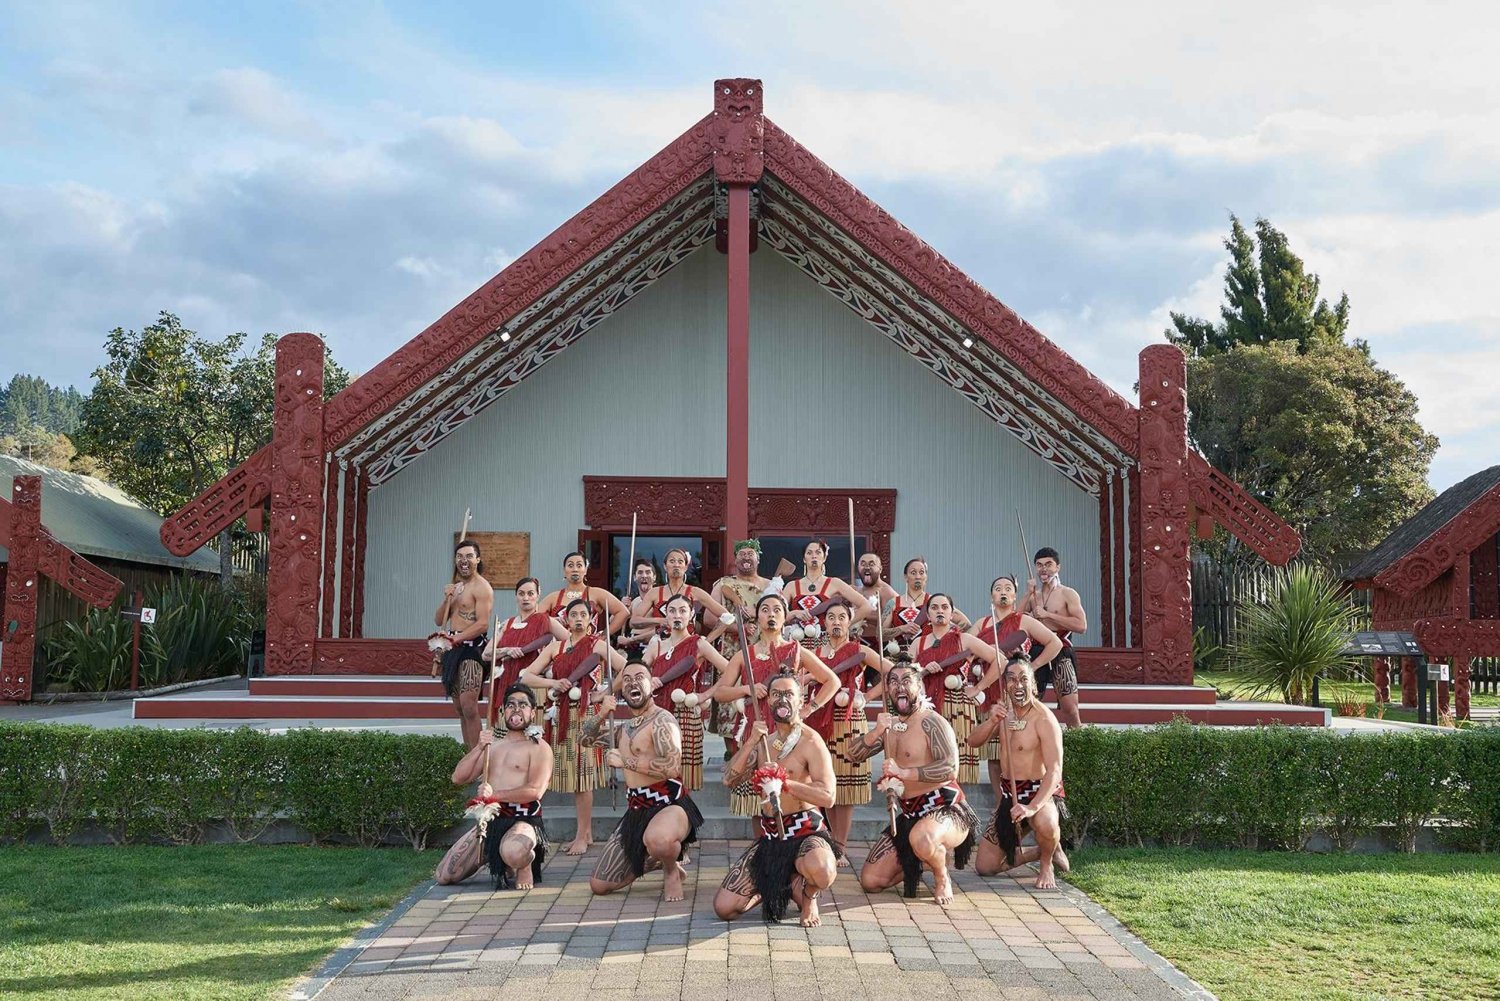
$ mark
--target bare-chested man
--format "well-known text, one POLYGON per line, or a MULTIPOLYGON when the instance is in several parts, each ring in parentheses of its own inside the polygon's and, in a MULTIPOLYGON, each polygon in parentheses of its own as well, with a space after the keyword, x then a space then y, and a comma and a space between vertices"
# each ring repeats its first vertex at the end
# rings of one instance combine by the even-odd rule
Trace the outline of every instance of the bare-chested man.
POLYGON ((606 662, 617 672, 624 666, 625 658, 602 638, 590 630, 593 608, 580 596, 567 605, 566 618, 569 634, 566 640, 554 640, 521 676, 521 682, 534 689, 548 689, 551 704, 547 712, 547 737, 554 750, 553 790, 574 794, 577 822, 575 837, 565 850, 570 855, 584 855, 591 843, 593 791, 601 787, 606 773, 600 768, 600 751, 584 740, 584 728, 601 713, 598 706, 608 693, 604 679, 606 662))
MULTIPOLYGON (((552 639, 566 639, 568 634, 565 626, 554 617, 540 613, 537 608, 540 584, 536 578, 526 577, 517 581, 514 590, 517 613, 500 624, 496 634, 484 648, 483 657, 488 664, 493 655, 497 663, 496 675, 490 679, 491 705, 498 695, 520 680, 520 676, 537 658, 552 639)), ((502 713, 497 717, 502 729, 506 716, 502 713)))
MULTIPOLYGON (((720 677, 728 663, 706 638, 689 632, 693 610, 689 598, 681 593, 670 597, 664 604, 669 630, 667 637, 652 637, 641 658, 651 668, 654 697, 665 707, 668 703, 679 727, 681 743, 681 780, 689 792, 702 789, 704 731, 703 714, 715 704, 706 696, 713 684, 703 684, 703 666, 710 666, 712 678, 720 677)), ((623 674, 617 682, 617 691, 623 682, 623 674)))
POLYGON ((1068 872, 1068 859, 1061 847, 1060 822, 1066 817, 1062 776, 1063 760, 1062 728, 1053 714, 1040 700, 1029 660, 1019 655, 1007 663, 1003 682, 1006 698, 995 703, 984 723, 969 738, 975 746, 1004 729, 1002 744, 1009 743, 1009 757, 1002 756, 1002 792, 997 798, 998 807, 978 847, 977 870, 981 875, 993 875, 1033 861, 1040 863, 1035 886, 1040 889, 1055 888, 1055 871, 1068 872), (1024 826, 1034 833, 1037 847, 1018 847, 1024 826), (1014 801, 1009 793, 1012 780, 1017 790, 1014 801))
POLYGON ((819 645, 822 633, 826 628, 825 613, 835 600, 843 600, 851 610, 854 622, 862 621, 869 610, 869 603, 854 587, 840 579, 826 575, 827 543, 815 538, 804 547, 804 575, 788 584, 783 592, 789 606, 788 623, 805 631, 804 645, 811 649, 819 645))
POLYGON ((592 735, 610 745, 606 758, 606 766, 623 768, 628 788, 627 810, 606 842, 590 880, 592 893, 602 895, 624 888, 651 869, 661 867, 664 872, 663 900, 670 902, 683 900, 684 869, 680 861, 684 848, 693 843, 704 818, 681 783, 681 737, 672 713, 653 702, 651 670, 642 662, 631 662, 622 673, 621 695, 631 715, 624 725, 605 733, 601 727, 611 718, 616 704, 612 696, 603 701, 603 714, 591 724, 592 735))
POLYGON ((591 630, 597 632, 607 627, 609 636, 617 634, 628 622, 630 609, 612 593, 604 588, 587 585, 585 581, 589 565, 585 556, 580 551, 567 554, 563 561, 564 586, 548 594, 540 603, 541 610, 546 614, 556 617, 566 625, 566 610, 574 600, 583 599, 589 604, 592 617, 591 630))
MULTIPOLYGON (((651 559, 639 556, 636 560, 632 575, 632 586, 626 597, 632 622, 638 617, 646 616, 650 609, 645 596, 657 586, 657 574, 655 566, 651 559)), ((656 630, 653 626, 633 627, 618 638, 618 645, 625 648, 639 648, 657 634, 656 630)))
POLYGON ((869 672, 880 680, 891 665, 873 649, 862 644, 850 635, 850 610, 846 604, 837 602, 826 611, 827 631, 815 653, 836 676, 840 685, 832 703, 807 716, 807 724, 822 737, 832 758, 835 780, 835 802, 827 811, 832 838, 840 853, 840 865, 849 864, 842 854, 847 843, 855 806, 869 802, 871 797, 871 777, 869 759, 857 759, 850 753, 853 744, 861 740, 868 729, 864 680, 869 672))
MULTIPOLYGON (((1049 681, 1056 692, 1058 715, 1065 726, 1072 728, 1081 726, 1077 672, 1070 635, 1087 631, 1087 619, 1078 591, 1061 583, 1061 559, 1056 549, 1045 547, 1036 552, 1034 559, 1035 577, 1029 579, 1026 592, 1019 604, 1019 610, 1032 616, 1053 631, 1063 642, 1062 650, 1036 672, 1039 699, 1044 697, 1049 681)), ((1033 643, 1030 655, 1040 661, 1041 647, 1033 643)))
MULTIPOLYGON (((466 785, 483 775, 476 798, 470 802, 471 811, 479 811, 480 819, 474 834, 482 845, 474 858, 488 864, 494 888, 529 890, 540 877, 547 851, 541 800, 549 784, 553 768, 553 753, 535 726, 536 698, 526 685, 517 683, 505 689, 503 712, 506 728, 505 735, 497 740, 492 729, 483 729, 477 746, 460 761, 452 776, 455 785, 466 785)), ((437 883, 443 884, 459 881, 470 873, 455 878, 447 856, 439 866, 437 883)))
POLYGON ((883 622, 888 615, 898 593, 883 577, 883 563, 879 554, 868 552, 861 555, 857 563, 858 580, 854 586, 865 598, 872 611, 851 632, 852 636, 873 647, 877 642, 877 621, 883 622))
MULTIPOLYGON (((991 613, 975 622, 968 631, 983 642, 994 646, 1017 632, 1025 634, 1029 645, 1041 652, 1033 661, 1034 668, 1047 664, 1062 648, 1062 640, 1047 627, 1032 617, 1016 609, 1017 586, 1015 578, 1008 574, 995 578, 991 588, 991 613)), ((999 790, 1001 747, 998 731, 978 751, 980 759, 986 762, 992 787, 998 798, 999 790)), ((1003 700, 1003 692, 999 684, 1001 658, 982 673, 976 689, 984 693, 986 701, 991 705, 1003 700)))
MULTIPOLYGON (((804 670, 819 687, 808 711, 815 711, 833 700, 838 690, 838 680, 824 663, 800 644, 780 639, 786 614, 786 602, 780 593, 770 592, 761 597, 755 607, 757 633, 748 650, 736 651, 712 691, 714 700, 724 703, 737 703, 739 710, 734 728, 736 739, 742 742, 753 718, 768 719, 767 683, 772 676, 784 670, 795 674, 804 670), (757 701, 755 706, 747 705, 750 699, 757 701)), ((759 816, 760 798, 745 781, 732 787, 730 809, 735 815, 753 817, 759 816)))
POLYGON ((667 601, 678 595, 686 597, 695 616, 689 620, 689 629, 695 629, 697 612, 702 609, 712 616, 716 626, 727 612, 724 605, 701 588, 686 583, 690 557, 686 550, 678 548, 668 551, 663 561, 667 577, 666 583, 642 593, 641 603, 645 610, 645 615, 633 614, 631 624, 633 628, 648 627, 655 628, 659 636, 666 633, 668 625, 665 609, 667 601))
POLYGON ((434 622, 439 631, 434 637, 443 636, 450 645, 446 651, 435 652, 431 672, 433 677, 441 676, 445 693, 453 702, 460 720, 462 738, 466 748, 471 749, 477 744, 480 729, 479 702, 486 670, 481 654, 493 607, 493 588, 481 574, 483 565, 478 544, 465 539, 456 545, 453 553, 454 579, 443 591, 443 599, 434 614, 434 622))
POLYGON ((832 807, 835 797, 833 767, 828 749, 818 732, 803 723, 802 686, 789 671, 770 678, 768 702, 774 729, 769 729, 765 720, 759 718, 751 726, 743 746, 726 767, 724 781, 731 788, 749 780, 762 798, 757 839, 732 866, 714 899, 714 911, 722 921, 736 920, 759 901, 766 922, 782 921, 790 900, 799 904, 802 927, 819 926, 818 894, 831 886, 837 873, 836 852, 820 809, 832 807))
POLYGON ((929 624, 913 641, 910 652, 911 659, 919 666, 927 699, 952 727, 959 746, 958 783, 967 784, 979 782, 978 753, 964 743, 978 722, 978 705, 975 688, 965 686, 970 677, 969 666, 974 660, 990 667, 997 658, 997 653, 989 644, 970 634, 962 633, 955 621, 951 599, 946 594, 934 593, 927 601, 929 624))
POLYGON ((955 867, 965 869, 974 846, 979 822, 957 782, 958 750, 951 727, 939 713, 927 705, 919 671, 903 657, 887 672, 885 686, 887 712, 880 715, 874 728, 853 747, 854 753, 865 759, 884 749, 885 761, 882 778, 889 793, 899 800, 894 838, 887 830, 873 845, 859 876, 866 893, 878 893, 901 881, 905 897, 915 897, 924 866, 933 872, 935 900, 940 904, 952 903, 953 891, 947 853, 953 851, 955 867))

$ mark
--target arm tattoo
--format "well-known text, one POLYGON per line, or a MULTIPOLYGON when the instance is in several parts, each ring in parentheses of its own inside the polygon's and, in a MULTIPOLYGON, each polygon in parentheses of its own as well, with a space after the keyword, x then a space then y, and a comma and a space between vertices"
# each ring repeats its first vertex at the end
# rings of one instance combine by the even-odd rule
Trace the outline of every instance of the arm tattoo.
POLYGON ((850 742, 846 752, 851 761, 857 763, 865 761, 881 751, 884 745, 884 739, 877 740, 873 746, 868 743, 866 739, 867 735, 860 735, 854 740, 850 742))
POLYGON ((730 786, 736 786, 747 780, 756 768, 760 750, 757 742, 749 745, 748 753, 743 756, 741 765, 736 769, 733 759, 726 768, 725 783, 730 786))
POLYGON ((929 714, 921 722, 931 763, 916 768, 918 780, 924 782, 943 782, 956 777, 958 767, 958 752, 954 738, 941 719, 934 714, 929 714))
POLYGON ((605 737, 604 732, 610 721, 602 714, 587 716, 581 724, 581 743, 585 746, 598 746, 613 743, 613 729, 611 726, 609 736, 605 737))

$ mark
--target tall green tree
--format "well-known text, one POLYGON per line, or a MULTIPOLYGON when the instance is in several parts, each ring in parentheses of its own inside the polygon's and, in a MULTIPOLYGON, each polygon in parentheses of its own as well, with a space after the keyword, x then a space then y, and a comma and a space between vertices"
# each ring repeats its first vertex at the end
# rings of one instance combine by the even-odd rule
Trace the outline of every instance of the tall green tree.
MULTIPOLYGON (((107 363, 94 372, 95 386, 84 402, 77 443, 103 464, 111 480, 165 516, 184 505, 271 439, 274 392, 274 335, 268 333, 252 344, 244 333, 233 333, 216 342, 184 327, 177 316, 163 311, 156 322, 138 332, 115 328, 106 339, 107 363)), ((348 385, 349 375, 328 356, 325 368, 325 397, 348 385)), ((231 576, 233 536, 228 528, 218 538, 221 574, 227 584, 231 576)))
POLYGON ((83 396, 73 387, 55 387, 40 377, 16 373, 5 387, 0 388, 0 435, 17 435, 31 428, 39 428, 50 433, 67 435, 74 432, 80 417, 83 396))
MULTIPOLYGON (((1367 342, 1349 338, 1350 306, 1346 294, 1333 306, 1319 296, 1320 281, 1291 250, 1286 237, 1263 218, 1256 221, 1254 237, 1231 215, 1224 303, 1217 322, 1174 313, 1167 338, 1188 352, 1189 438, 1203 455, 1293 525, 1303 536, 1305 556, 1334 567, 1369 549, 1433 496, 1426 477, 1439 442, 1417 420, 1417 399, 1397 376, 1375 364, 1367 342)), ((1238 563, 1254 557, 1223 530, 1201 547, 1221 563, 1238 563)))

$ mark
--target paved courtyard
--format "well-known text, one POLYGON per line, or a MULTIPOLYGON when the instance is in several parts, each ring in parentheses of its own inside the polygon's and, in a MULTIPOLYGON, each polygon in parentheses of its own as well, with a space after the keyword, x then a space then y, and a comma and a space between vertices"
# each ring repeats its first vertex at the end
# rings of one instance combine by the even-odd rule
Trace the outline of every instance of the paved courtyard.
MULTIPOLYGON (((894 890, 871 897, 862 892, 848 868, 822 900, 823 926, 805 931, 793 921, 767 927, 756 911, 732 925, 716 920, 711 907, 713 892, 746 842, 708 841, 694 849, 683 903, 661 903, 661 876, 650 873, 628 892, 595 899, 586 884, 599 847, 580 860, 555 855, 536 890, 493 894, 483 872, 460 887, 432 887, 331 960, 318 977, 299 986, 292 996, 330 1001, 361 999, 555 998, 810 1001, 829 999, 944 997, 1105 999, 1211 997, 1072 887, 1043 892, 1031 889, 1031 878, 979 878, 971 870, 957 874, 955 904, 940 909, 927 890, 909 902, 894 890)), ((862 862, 867 845, 850 848, 856 866, 862 862)))

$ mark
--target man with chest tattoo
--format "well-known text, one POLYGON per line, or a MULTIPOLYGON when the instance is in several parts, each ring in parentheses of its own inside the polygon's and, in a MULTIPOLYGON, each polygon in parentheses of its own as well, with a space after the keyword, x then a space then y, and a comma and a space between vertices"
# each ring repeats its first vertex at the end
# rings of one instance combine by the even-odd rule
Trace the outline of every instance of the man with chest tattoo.
POLYGON ((493 607, 493 588, 482 575, 482 561, 479 548, 473 541, 465 540, 456 544, 453 555, 454 579, 444 590, 442 602, 433 615, 439 630, 429 640, 442 637, 449 647, 433 657, 432 677, 441 677, 445 693, 453 702, 460 719, 461 733, 466 748, 471 749, 477 744, 480 728, 478 706, 486 668, 481 655, 493 607))
POLYGON ((982 875, 993 875, 1036 860, 1040 866, 1035 886, 1042 890, 1056 887, 1055 871, 1068 872, 1068 859, 1061 846, 1060 824, 1066 817, 1062 777, 1063 757, 1062 728, 1055 716, 1039 699, 1030 661, 1022 654, 1009 660, 1002 680, 1006 697, 993 705, 985 722, 969 737, 975 747, 1004 728, 1002 748, 1008 743, 1008 757, 1002 749, 1001 767, 1003 774, 997 809, 978 847, 977 870, 982 875), (1036 847, 1018 847, 1025 826, 1035 834, 1036 847), (1015 787, 1015 798, 1010 797, 1012 782, 1015 787))
POLYGON ((854 745, 852 752, 862 760, 884 750, 885 762, 881 781, 896 810, 895 834, 886 831, 874 843, 859 876, 862 888, 868 893, 878 893, 902 881, 904 896, 915 897, 924 867, 933 871, 935 902, 944 905, 953 902, 953 889, 947 861, 947 851, 953 850, 955 867, 965 869, 974 846, 978 820, 956 781, 959 753, 950 725, 926 701, 919 672, 907 659, 899 658, 885 676, 886 712, 880 715, 873 730, 854 745))
POLYGON ((799 904, 802 927, 819 926, 818 894, 831 886, 837 872, 835 848, 820 811, 834 804, 834 775, 829 751, 818 733, 802 721, 802 686, 788 670, 770 678, 768 702, 774 731, 760 718, 752 724, 742 747, 726 767, 724 782, 732 787, 748 779, 762 796, 758 825, 759 837, 731 868, 714 899, 714 912, 723 921, 735 920, 760 901, 764 921, 782 921, 790 900, 799 904))
MULTIPOLYGON (((469 805, 479 808, 479 824, 475 832, 481 846, 474 858, 488 865, 495 890, 511 887, 528 891, 540 877, 547 851, 541 800, 549 784, 553 768, 553 752, 533 727, 536 711, 535 696, 525 684, 516 683, 505 689, 503 712, 506 730, 499 740, 491 729, 482 730, 478 745, 461 760, 451 777, 456 785, 464 785, 482 777, 476 798, 469 805)), ((437 882, 443 884, 459 881, 471 873, 455 874, 447 856, 439 867, 437 882)))
POLYGON ((628 886, 650 869, 661 867, 664 872, 663 899, 669 902, 683 900, 684 869, 680 861, 684 848, 693 843, 704 818, 681 783, 681 737, 673 714, 653 702, 651 669, 639 661, 629 663, 622 673, 621 694, 632 716, 622 727, 607 729, 616 704, 613 695, 604 699, 601 714, 590 722, 587 738, 608 745, 605 765, 624 769, 628 790, 627 810, 605 844, 590 880, 591 891, 597 895, 607 894, 628 886))

